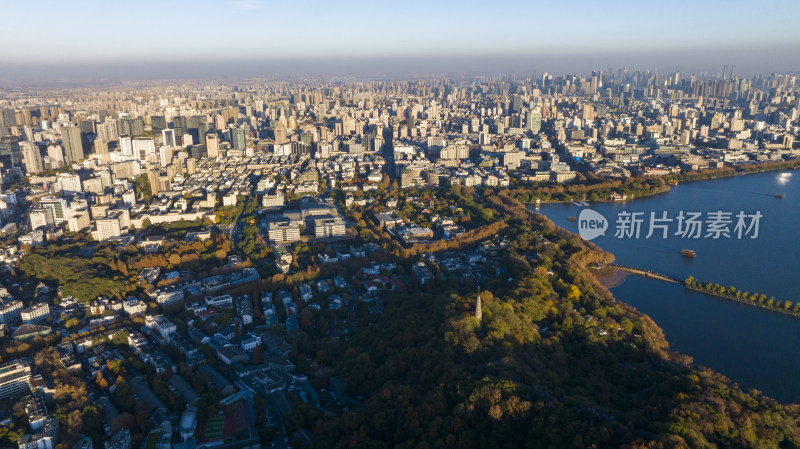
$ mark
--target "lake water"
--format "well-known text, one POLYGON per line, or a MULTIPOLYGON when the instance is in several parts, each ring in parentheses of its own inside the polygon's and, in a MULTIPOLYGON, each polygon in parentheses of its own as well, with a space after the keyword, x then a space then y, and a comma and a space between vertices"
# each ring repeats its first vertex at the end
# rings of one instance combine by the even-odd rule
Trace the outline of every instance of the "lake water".
MULTIPOLYGON (((789 300, 800 302, 800 171, 788 171, 795 176, 781 176, 781 171, 680 184, 667 193, 624 203, 595 203, 588 207, 607 218, 609 227, 605 235, 591 241, 616 256, 616 263, 654 271, 681 279, 691 275, 697 279, 789 300), (639 238, 615 238, 619 213, 645 212, 639 238), (674 234, 678 231, 677 216, 681 212, 702 212, 702 238, 693 239, 674 234), (709 212, 731 212, 730 238, 707 239, 709 212), (745 234, 739 240, 734 230, 740 210, 751 216, 760 211, 758 237, 754 239, 745 234), (664 239, 659 229, 647 240, 651 211, 660 218, 665 211, 672 222, 660 222, 668 227, 668 238, 664 239), (681 249, 693 249, 698 255, 693 259, 680 256, 681 249)), ((684 290, 682 286, 629 275, 623 282, 611 289, 616 298, 635 307, 652 318, 663 329, 671 348, 694 357, 695 363, 710 367, 729 377, 745 389, 756 388, 783 402, 800 402, 800 319, 684 290)), ((576 217, 586 208, 570 204, 546 204, 537 209, 557 225, 577 233, 578 223, 567 218, 576 217)))

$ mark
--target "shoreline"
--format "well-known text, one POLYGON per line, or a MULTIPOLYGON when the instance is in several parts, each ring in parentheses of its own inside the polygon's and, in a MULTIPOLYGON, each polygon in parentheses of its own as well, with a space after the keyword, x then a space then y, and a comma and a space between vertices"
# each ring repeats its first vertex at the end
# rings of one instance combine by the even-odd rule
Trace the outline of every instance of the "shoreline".
POLYGON ((791 316, 791 317, 800 318, 800 312, 796 312, 780 308, 770 307, 770 306, 739 299, 734 296, 712 292, 712 291, 696 287, 689 286, 684 283, 684 288, 687 290, 692 291, 710 296, 728 300, 740 303, 754 307, 776 312, 791 316))
MULTIPOLYGON (((788 166, 775 166, 761 167, 762 164, 771 164, 774 162, 766 162, 750 165, 754 170, 743 170, 732 167, 734 171, 731 173, 713 173, 703 177, 703 172, 696 172, 694 176, 690 174, 688 179, 681 179, 682 174, 677 176, 671 175, 667 175, 649 178, 645 179, 661 179, 668 183, 670 181, 677 181, 680 183, 689 183, 721 179, 785 170, 796 170, 800 165, 800 157, 780 162, 788 166)), ((591 201, 593 203, 622 203, 639 199, 648 198, 660 194, 671 192, 673 186, 667 184, 666 188, 644 194, 631 197, 625 200, 618 200, 604 199, 591 201)), ((581 200, 575 199, 567 200, 529 202, 525 204, 533 206, 555 204, 567 204, 576 201, 582 201, 587 202, 590 200, 585 199, 581 200)), ((590 190, 584 193, 591 193, 590 190)))

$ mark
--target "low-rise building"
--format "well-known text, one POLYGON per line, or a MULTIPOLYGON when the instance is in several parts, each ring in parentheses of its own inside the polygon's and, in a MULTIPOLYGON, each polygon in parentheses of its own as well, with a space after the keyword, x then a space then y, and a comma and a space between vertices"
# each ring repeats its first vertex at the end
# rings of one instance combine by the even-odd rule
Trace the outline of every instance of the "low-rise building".
POLYGON ((233 299, 230 295, 226 294, 227 295, 213 296, 205 296, 205 302, 207 306, 216 307, 232 307, 233 303, 233 299))
POLYGON ((44 244, 44 233, 41 229, 37 229, 19 237, 18 240, 21 245, 37 246, 44 244))
POLYGON ((13 361, 0 365, 0 399, 6 400, 16 398, 30 393, 30 387, 31 371, 29 366, 26 362, 18 361, 13 361))
POLYGON ((300 240, 300 223, 293 221, 281 221, 279 222, 270 222, 267 227, 268 237, 271 242, 292 242, 300 240))
POLYGON ((9 326, 17 324, 21 321, 21 311, 23 307, 23 303, 18 300, 10 300, 0 304, 0 322, 9 326))
POLYGON ((123 309, 127 314, 132 315, 140 314, 146 312, 147 307, 144 302, 137 298, 128 298, 123 304, 123 309))
POLYGON ((163 338, 169 338, 169 334, 176 332, 176 326, 164 317, 160 315, 155 316, 146 316, 146 325, 149 329, 163 338))
POLYGON ((330 217, 313 220, 314 225, 315 237, 320 238, 336 237, 345 235, 346 231, 344 220, 340 217, 330 217))
POLYGON ((22 322, 25 324, 38 324, 45 321, 49 316, 50 311, 48 303, 41 302, 35 304, 20 311, 22 322))

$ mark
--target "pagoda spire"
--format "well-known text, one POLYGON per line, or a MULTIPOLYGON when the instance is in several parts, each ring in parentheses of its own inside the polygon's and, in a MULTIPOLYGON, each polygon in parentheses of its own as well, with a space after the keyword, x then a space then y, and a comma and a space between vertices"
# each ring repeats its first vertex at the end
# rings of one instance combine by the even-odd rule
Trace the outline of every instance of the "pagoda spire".
POLYGON ((479 322, 480 323, 482 319, 482 306, 481 301, 480 288, 478 288, 477 301, 476 300, 475 316, 476 318, 479 322))

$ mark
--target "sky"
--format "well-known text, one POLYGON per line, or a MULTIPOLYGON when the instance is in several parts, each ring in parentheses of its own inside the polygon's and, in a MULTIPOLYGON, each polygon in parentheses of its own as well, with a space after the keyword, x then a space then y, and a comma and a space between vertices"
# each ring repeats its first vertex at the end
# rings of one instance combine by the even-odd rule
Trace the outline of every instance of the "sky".
POLYGON ((348 2, 312 0, 140 0, 136 2, 83 0, 66 1, 40 0, 33 2, 3 0, 4 43, 0 48, 0 79, 35 77, 54 80, 91 75, 97 78, 133 76, 173 77, 199 75, 224 76, 239 66, 242 76, 255 76, 265 71, 277 74, 301 70, 309 72, 366 72, 505 71, 530 70, 555 72, 627 65, 670 70, 670 66, 683 72, 721 70, 721 64, 736 65, 738 73, 800 70, 800 2, 793 0, 726 1, 708 0, 674 0, 667 2, 573 0, 565 2, 547 1, 404 0, 399 2, 353 0, 348 2))

